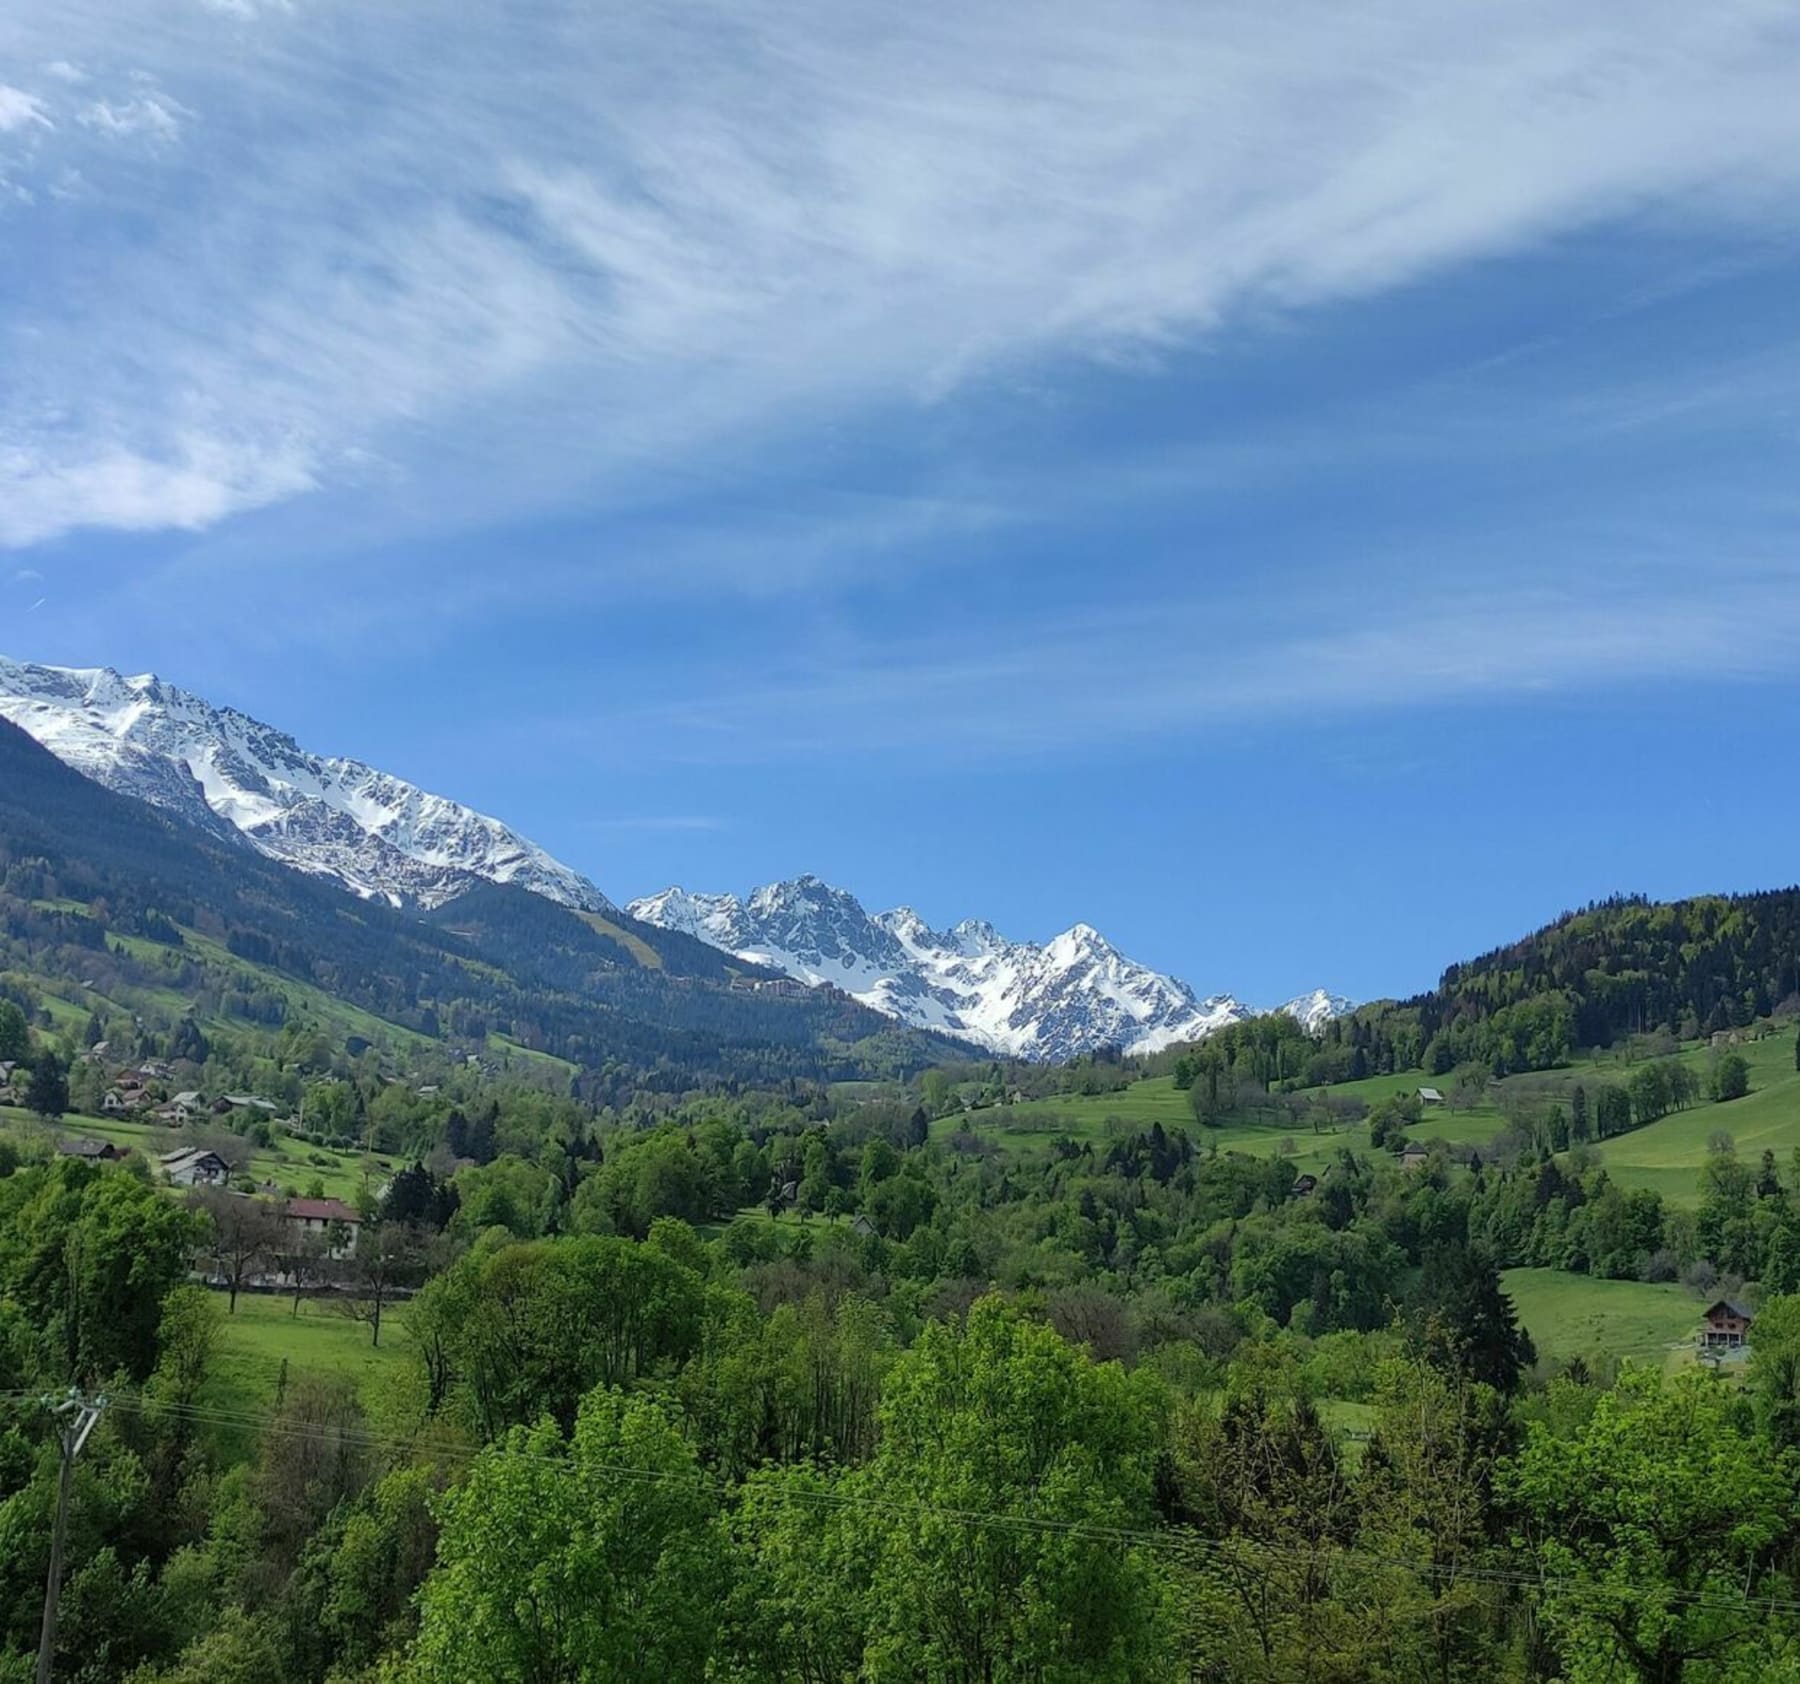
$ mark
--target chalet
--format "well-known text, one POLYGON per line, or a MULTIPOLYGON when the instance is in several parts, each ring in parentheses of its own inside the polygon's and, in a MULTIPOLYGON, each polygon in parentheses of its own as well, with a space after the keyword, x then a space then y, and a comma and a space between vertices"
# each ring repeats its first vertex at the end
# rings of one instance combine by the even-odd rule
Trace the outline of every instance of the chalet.
POLYGON ((355 1209, 334 1198, 291 1198, 281 1210, 290 1243, 297 1248, 310 1239, 323 1239, 327 1256, 340 1260, 349 1256, 354 1251, 362 1218, 355 1209))
POLYGON ((1754 1319, 1752 1311, 1737 1300, 1727 1298, 1716 1301, 1704 1313, 1698 1339, 1699 1348, 1704 1352, 1741 1350, 1749 1343, 1751 1326, 1754 1319))
POLYGON ((876 1236, 877 1230, 866 1214, 858 1213, 850 1224, 851 1231, 859 1237, 867 1238, 876 1236))
POLYGON ((104 1113, 111 1115, 121 1115, 133 1107, 121 1090, 115 1087, 107 1090, 101 1101, 101 1108, 104 1113))
POLYGON ((1443 1094, 1437 1088, 1429 1086, 1422 1086, 1417 1089, 1417 1095, 1422 1104, 1428 1106, 1440 1106, 1445 1103, 1443 1094))
POLYGON ((231 1173, 230 1164, 216 1152, 202 1148, 187 1148, 161 1155, 160 1162, 163 1175, 172 1186, 187 1187, 220 1186, 227 1184, 231 1173))
POLYGON ((1400 1164, 1403 1170, 1411 1172, 1423 1169, 1427 1163, 1428 1155, 1426 1148, 1416 1143, 1409 1143, 1400 1156, 1400 1164))
POLYGON ((87 1137, 72 1137, 57 1141, 56 1155, 92 1161, 115 1161, 123 1159, 127 1155, 125 1151, 111 1142, 87 1137))
POLYGON ((173 1067, 164 1061, 148 1060, 137 1067, 136 1074, 146 1081, 166 1081, 173 1075, 173 1067))

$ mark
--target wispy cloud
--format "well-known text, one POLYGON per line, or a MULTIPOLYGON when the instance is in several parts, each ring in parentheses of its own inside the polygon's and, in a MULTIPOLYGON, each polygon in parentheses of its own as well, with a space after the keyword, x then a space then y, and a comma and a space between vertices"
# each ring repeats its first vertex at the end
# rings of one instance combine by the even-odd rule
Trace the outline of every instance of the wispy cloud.
POLYGON ((43 101, 17 88, 0 83, 0 135, 32 125, 47 127, 51 126, 43 101))
POLYGON ((903 654, 892 647, 845 650, 836 661, 772 672, 725 671, 711 690, 621 707, 599 719, 534 724, 529 734, 560 733, 568 746, 626 760, 666 757, 715 764, 829 760, 845 753, 896 751, 954 758, 1080 753, 1098 746, 1374 716, 1394 708, 1586 694, 1629 684, 1784 679, 1800 666, 1800 584, 1790 563, 1725 565, 1704 580, 1641 567, 1634 576, 1505 588, 1456 587, 1360 602, 1333 624, 1329 605, 1296 609, 1276 630, 1194 604, 1115 610, 997 630, 947 653, 903 654))
POLYGON ((1755 0, 1641 6, 1400 0, 1374 11, 1303 0, 1263 7, 1136 0, 1103 11, 1061 0, 1031 11, 788 0, 662 8, 375 7, 337 0, 297 8, 238 0, 24 0, 0 20, 0 63, 81 63, 93 83, 8 89, 14 124, 43 132, 33 164, 41 185, 74 168, 89 185, 77 216, 34 232, 32 276, 0 263, 0 542, 24 544, 83 526, 201 526, 312 490, 450 479, 476 453, 513 498, 624 497, 651 467, 821 428, 875 406, 927 404, 993 375, 1064 357, 1133 358, 1628 216, 1690 226, 1792 227, 1800 170, 1793 15, 1755 0), (113 243, 117 205, 147 209, 130 242, 113 243))
POLYGON ((153 91, 141 91, 122 101, 97 100, 81 107, 76 114, 76 121, 88 128, 114 139, 146 138, 154 143, 169 144, 179 136, 184 111, 167 97, 153 91))

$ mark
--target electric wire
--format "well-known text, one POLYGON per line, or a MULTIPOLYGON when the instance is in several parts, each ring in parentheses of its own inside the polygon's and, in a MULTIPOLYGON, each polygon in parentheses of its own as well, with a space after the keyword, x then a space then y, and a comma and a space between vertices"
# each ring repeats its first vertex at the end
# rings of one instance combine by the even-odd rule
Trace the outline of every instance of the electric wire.
MULTIPOLYGON (((1184 1525, 1149 1529, 902 1501, 870 1494, 797 1486, 791 1481, 761 1488, 779 1500, 837 1510, 860 1510, 912 1522, 932 1521, 1023 1535, 1059 1535, 1121 1548, 1145 1550, 1192 1566, 1195 1558, 1228 1558, 1233 1566, 1251 1558, 1285 1559, 1320 1568, 1341 1561, 1412 1573, 1426 1579, 1589 1597, 1654 1596, 1665 1602, 1720 1612, 1800 1615, 1800 1599, 1776 1596, 1725 1596, 1715 1592, 1574 1579, 1548 1571, 1397 1556, 1334 1543, 1313 1548, 1244 1537, 1211 1537, 1184 1525)), ((107 1395, 108 1406, 147 1417, 166 1416, 189 1422, 257 1430, 274 1436, 411 1456, 417 1454, 465 1463, 498 1457, 541 1467, 562 1477, 670 1485, 729 1499, 742 1493, 742 1484, 698 1469, 692 1473, 572 1460, 503 1441, 477 1446, 409 1440, 347 1424, 293 1421, 273 1414, 174 1401, 124 1391, 107 1395)), ((45 1403, 53 1400, 38 1391, 0 1391, 0 1401, 45 1403)))

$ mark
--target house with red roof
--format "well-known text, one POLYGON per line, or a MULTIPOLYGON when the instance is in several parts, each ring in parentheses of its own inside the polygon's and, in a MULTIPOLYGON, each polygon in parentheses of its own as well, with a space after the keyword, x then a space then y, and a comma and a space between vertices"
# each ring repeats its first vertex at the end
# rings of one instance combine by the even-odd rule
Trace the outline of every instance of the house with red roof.
POLYGON ((354 1253, 362 1219, 354 1208, 335 1198, 296 1198, 288 1199, 281 1209, 290 1244, 297 1252, 309 1242, 322 1246, 323 1254, 339 1261, 354 1253))

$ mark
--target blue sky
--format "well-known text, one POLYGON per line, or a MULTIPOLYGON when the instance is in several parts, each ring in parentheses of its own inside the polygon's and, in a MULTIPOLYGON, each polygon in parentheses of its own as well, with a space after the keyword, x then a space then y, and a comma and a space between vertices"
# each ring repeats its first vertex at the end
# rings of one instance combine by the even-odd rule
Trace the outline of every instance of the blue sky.
POLYGON ((735 889, 807 869, 943 924, 971 914, 1039 939, 1080 918, 1198 987, 1267 1002, 1320 983, 1360 996, 1400 991, 1593 895, 1769 886, 1800 878, 1800 799, 1786 773, 1800 689, 1800 17, 1788 5, 1332 4, 1050 3, 1022 12, 856 0, 614 6, 331 0, 17 0, 0 15, 0 651, 27 659, 149 670, 504 816, 623 898, 667 885, 735 889))

